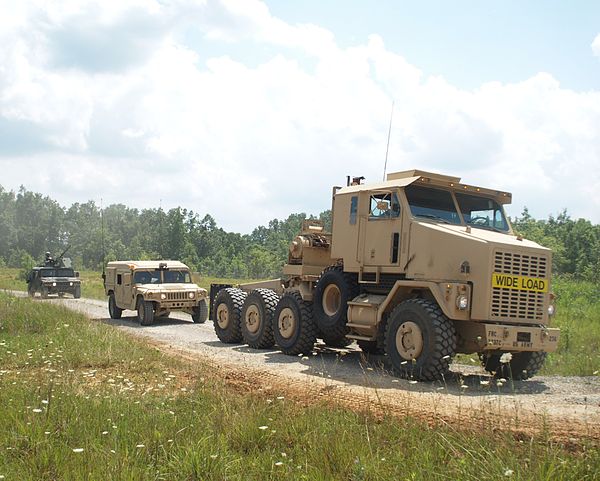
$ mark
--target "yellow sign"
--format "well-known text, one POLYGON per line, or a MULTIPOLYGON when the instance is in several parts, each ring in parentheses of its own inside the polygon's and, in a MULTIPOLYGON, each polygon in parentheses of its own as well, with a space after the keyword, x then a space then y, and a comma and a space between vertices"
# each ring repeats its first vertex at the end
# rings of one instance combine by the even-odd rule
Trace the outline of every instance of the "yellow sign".
POLYGON ((497 273, 492 273, 492 287, 539 292, 548 292, 548 280, 540 278, 536 278, 523 276, 497 273))

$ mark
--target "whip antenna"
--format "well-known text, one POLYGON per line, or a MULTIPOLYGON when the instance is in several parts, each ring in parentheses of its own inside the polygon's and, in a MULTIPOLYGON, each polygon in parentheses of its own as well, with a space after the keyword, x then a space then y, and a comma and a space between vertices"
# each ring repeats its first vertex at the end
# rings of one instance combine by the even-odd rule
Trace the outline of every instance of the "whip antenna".
POLYGON ((389 148, 391 132, 392 123, 394 108, 394 103, 395 101, 393 99, 392 104, 389 125, 387 143, 386 149, 385 160, 383 175, 383 181, 385 181, 387 166, 389 148))
POLYGON ((104 233, 104 225, 103 204, 103 200, 101 197, 100 201, 101 215, 101 239, 102 261, 102 277, 104 281, 106 277, 105 270, 105 254, 104 233))

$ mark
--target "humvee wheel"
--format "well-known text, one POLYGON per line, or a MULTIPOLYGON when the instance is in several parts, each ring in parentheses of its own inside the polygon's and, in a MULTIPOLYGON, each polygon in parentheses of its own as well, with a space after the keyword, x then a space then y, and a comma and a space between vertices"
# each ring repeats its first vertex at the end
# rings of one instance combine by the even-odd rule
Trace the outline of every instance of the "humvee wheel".
POLYGON ((302 300, 300 292, 286 292, 279 301, 275 310, 273 318, 273 328, 274 338, 276 343, 284 354, 289 355, 307 354, 311 352, 316 341, 318 329, 312 317, 312 303, 302 300))
POLYGON ((152 302, 146 301, 140 297, 138 301, 137 310, 137 316, 139 321, 142 326, 148 326, 153 324, 154 318, 154 307, 152 302))
POLYGON ((241 330, 244 342, 249 346, 256 349, 271 348, 275 342, 273 335, 273 314, 276 308, 279 298, 277 294, 271 289, 258 288, 249 293, 244 302, 241 315, 241 330))
POLYGON ((451 359, 455 352, 457 339, 454 326, 434 302, 423 299, 410 299, 396 306, 389 316, 385 337, 385 351, 395 372, 404 377, 427 381, 441 379, 448 370, 451 359))
POLYGON ((43 286, 41 288, 40 294, 43 299, 49 298, 48 297, 49 293, 48 288, 47 288, 43 286))
POLYGON ((205 323, 208 317, 208 308, 206 300, 202 300, 193 310, 192 319, 194 323, 205 323))
POLYGON ((531 378, 540 370, 544 363, 547 356, 547 352, 519 352, 513 353, 510 361, 505 363, 500 362, 501 357, 501 353, 481 353, 479 354, 483 367, 489 372, 493 374, 498 378, 503 378, 517 380, 525 380, 531 378))
POLYGON ((111 319, 120 319, 122 315, 123 310, 119 308, 116 304, 116 301, 113 293, 109 294, 108 305, 109 314, 111 319))
POLYGON ((79 285, 75 287, 74 293, 73 295, 75 299, 79 299, 81 296, 81 285, 80 287, 79 285))
POLYGON ((341 339, 348 331, 347 324, 347 303, 357 296, 359 292, 358 284, 355 275, 350 273, 345 273, 342 266, 338 265, 334 265, 326 268, 322 273, 315 287, 313 298, 313 305, 315 321, 323 336, 329 339, 341 339))
POLYGON ((35 292, 36 294, 35 290, 30 287, 28 287, 28 293, 29 297, 34 298, 35 296, 35 292))
POLYGON ((214 301, 214 326, 217 337, 224 343, 238 343, 242 341, 242 336, 240 323, 241 317, 241 310, 247 294, 238 288, 226 288, 220 290, 217 294, 214 301))

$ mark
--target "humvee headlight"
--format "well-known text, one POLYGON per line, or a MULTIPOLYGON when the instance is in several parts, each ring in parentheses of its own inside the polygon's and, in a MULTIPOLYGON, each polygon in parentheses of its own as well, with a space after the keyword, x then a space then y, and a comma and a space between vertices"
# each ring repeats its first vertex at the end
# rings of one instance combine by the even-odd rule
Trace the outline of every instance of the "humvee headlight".
POLYGON ((194 292, 190 292, 188 295, 190 299, 193 299, 195 296, 194 292))
POLYGON ((459 295, 456 300, 456 305, 459 310, 466 310, 468 307, 468 300, 467 296, 463 295, 459 295))
POLYGON ((56 282, 53 282, 52 285, 54 287, 56 287, 57 283, 56 285, 56 282))
POLYGON ((555 315, 555 306, 552 304, 551 303, 548 307, 548 315, 551 317, 555 315))
POLYGON ((161 293, 160 298, 161 296, 161 300, 165 300, 167 297, 165 293, 161 293))
POLYGON ((69 285, 72 286, 73 286, 73 282, 70 282, 69 285))

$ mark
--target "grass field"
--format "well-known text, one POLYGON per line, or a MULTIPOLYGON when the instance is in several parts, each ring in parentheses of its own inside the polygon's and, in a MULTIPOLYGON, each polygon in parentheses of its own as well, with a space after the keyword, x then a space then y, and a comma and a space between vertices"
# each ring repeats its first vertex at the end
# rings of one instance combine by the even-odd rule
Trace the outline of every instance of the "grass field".
POLYGON ((490 480, 494 479, 593 480, 600 471, 600 453, 597 446, 586 446, 574 453, 544 439, 522 440, 488 431, 470 433, 446 427, 431 428, 414 420, 380 419, 326 406, 301 407, 276 394, 239 394, 211 376, 208 368, 169 357, 111 327, 87 319, 62 307, 0 294, 0 455, 0 480, 102 479, 137 480, 260 480, 264 479, 323 480, 490 480))
MULTIPOLYGON (((557 296, 557 314, 551 325, 561 328, 561 337, 558 351, 549 355, 541 374, 587 376, 600 374, 600 285, 587 282, 576 281, 560 277, 553 280, 553 289, 557 296)), ((82 271, 80 275, 82 280, 82 297, 105 299, 100 272, 82 271)), ((18 279, 19 269, 0 269, 0 289, 11 289, 26 290, 26 284, 18 279)), ((229 283, 249 282, 236 279, 201 278, 195 277, 195 281, 202 287, 209 289, 211 283, 229 283)), ((475 355, 460 357, 460 361, 470 363, 478 362, 475 355)))

